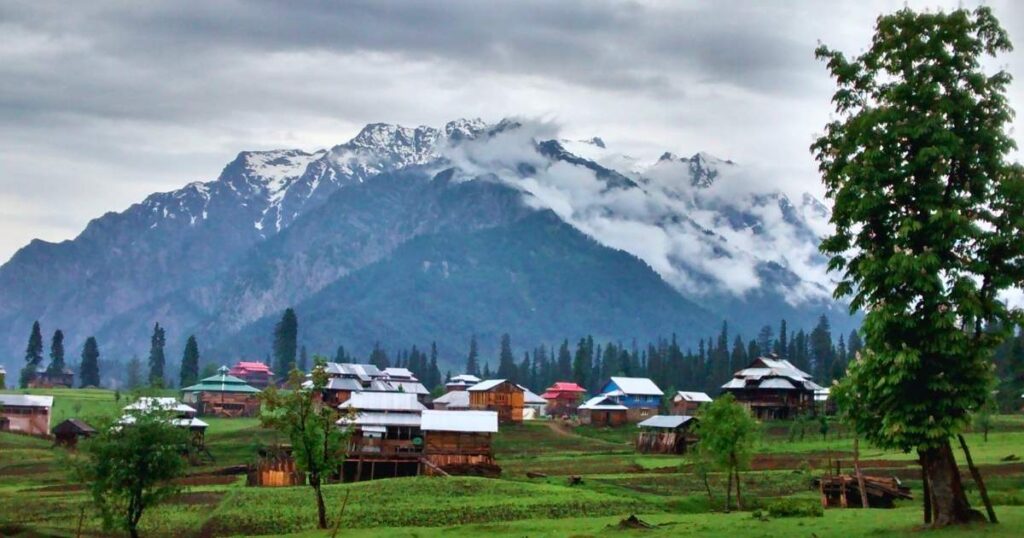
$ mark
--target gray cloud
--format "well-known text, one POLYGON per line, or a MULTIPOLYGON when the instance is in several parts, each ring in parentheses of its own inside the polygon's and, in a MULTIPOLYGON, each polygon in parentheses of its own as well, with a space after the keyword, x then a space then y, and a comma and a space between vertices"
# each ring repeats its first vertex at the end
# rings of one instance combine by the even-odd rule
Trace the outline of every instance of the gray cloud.
MULTIPOLYGON (((213 2, 6 2, 0 5, 0 239, 0 261, 34 237, 56 240, 72 237, 92 218, 108 210, 119 210, 149 193, 212 177, 239 150, 284 147, 315 149, 342 142, 369 121, 436 125, 456 117, 523 115, 557 121, 567 137, 601 136, 618 150, 649 158, 667 149, 687 154, 702 150, 767 169, 765 177, 791 191, 820 190, 807 146, 829 116, 832 85, 823 66, 812 58, 818 39, 855 53, 867 45, 876 14, 898 7, 886 2, 613 2, 589 0, 496 2, 457 0, 442 2, 276 2, 260 0, 213 2)), ((1019 4, 997 1, 993 6, 1014 37, 1024 40, 1024 17, 1019 4)), ((1014 53, 1001 64, 1020 74, 1021 55, 1014 53)), ((921 3, 956 8, 956 1, 921 3)), ((1024 101, 1018 84, 1010 100, 1024 101)))

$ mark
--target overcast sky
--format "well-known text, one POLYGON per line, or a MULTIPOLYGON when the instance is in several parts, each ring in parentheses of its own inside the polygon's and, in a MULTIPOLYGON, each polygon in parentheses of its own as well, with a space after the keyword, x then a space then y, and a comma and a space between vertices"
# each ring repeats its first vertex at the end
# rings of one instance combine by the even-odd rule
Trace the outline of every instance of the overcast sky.
MULTIPOLYGON (((191 181, 213 179, 239 150, 291 147, 314 150, 346 141, 367 122, 438 125, 457 117, 480 117, 491 122, 515 114, 559 123, 564 138, 602 137, 612 148, 650 160, 666 150, 688 155, 702 150, 770 171, 765 178, 792 192, 821 192, 808 146, 829 117, 832 82, 812 52, 819 40, 854 54, 867 47, 876 15, 901 7, 904 2, 602 2, 593 0, 501 3, 487 1, 415 2, 285 2, 52 2, 0 0, 0 262, 33 238, 57 241, 75 237, 89 220, 107 211, 119 211, 155 191, 175 189, 191 181)), ((1024 48, 1024 5, 1011 2, 988 2, 1019 45, 1024 48)), ((1024 55, 1015 51, 995 64, 1024 79, 1024 55)), ((1023 79, 1011 88, 1011 104, 1024 112, 1023 79)), ((973 6, 974 2, 910 2, 918 8, 973 6)))

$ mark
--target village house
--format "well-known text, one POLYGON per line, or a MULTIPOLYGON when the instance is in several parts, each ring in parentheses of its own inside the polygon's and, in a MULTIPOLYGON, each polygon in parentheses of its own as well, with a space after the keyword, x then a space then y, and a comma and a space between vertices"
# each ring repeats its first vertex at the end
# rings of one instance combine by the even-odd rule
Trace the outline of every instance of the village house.
POLYGON ((446 383, 445 387, 447 392, 456 391, 465 391, 470 387, 479 383, 481 379, 475 375, 467 374, 462 374, 453 377, 446 383))
POLYGON ((548 402, 547 411, 549 415, 556 416, 572 416, 576 415, 578 406, 586 393, 586 390, 575 383, 571 382, 556 382, 541 395, 548 402))
POLYGON ((637 424, 639 430, 635 443, 636 450, 641 453, 662 454, 682 454, 697 441, 697 436, 690 431, 697 421, 694 417, 678 415, 656 415, 637 424))
POLYGON ((50 372, 47 367, 41 365, 37 369, 34 375, 28 381, 27 388, 73 388, 74 374, 72 370, 66 367, 59 372, 50 372))
POLYGON ((430 392, 409 369, 390 367, 383 370, 387 382, 389 391, 403 392, 407 393, 416 394, 420 402, 424 402, 429 396, 430 392))
POLYGON ((431 404, 434 410, 466 410, 470 408, 470 396, 468 392, 464 390, 454 390, 434 399, 431 404))
POLYGON ((470 408, 476 410, 488 410, 497 412, 499 423, 521 423, 523 419, 524 399, 525 391, 521 386, 504 379, 495 379, 493 380, 485 380, 466 389, 470 396, 470 408))
POLYGON ((339 426, 352 428, 352 432, 341 473, 342 481, 357 481, 388 477, 413 476, 419 475, 420 459, 423 448, 423 436, 420 429, 421 413, 425 408, 418 400, 416 394, 397 392, 357 392, 339 406, 342 411, 352 413, 338 421, 339 426))
POLYGON ((218 371, 217 375, 202 379, 199 383, 181 389, 183 396, 181 401, 196 407, 199 416, 242 417, 250 417, 258 414, 260 406, 258 395, 260 390, 248 384, 240 378, 230 375, 227 367, 223 366, 218 371))
POLYGON ((599 394, 610 397, 614 402, 627 407, 627 420, 634 423, 638 422, 658 413, 663 392, 653 381, 647 378, 621 377, 611 377, 602 387, 599 394))
POLYGON ((698 410, 702 405, 713 402, 711 397, 703 392, 676 391, 678 392, 673 396, 671 404, 671 413, 674 415, 695 415, 698 410))
POLYGON ((746 406, 759 420, 787 419, 812 411, 814 407, 815 392, 823 388, 812 381, 810 375, 798 369, 787 360, 779 359, 774 355, 770 357, 760 357, 752 361, 747 367, 735 373, 733 379, 722 386, 722 391, 733 394, 737 401, 746 406))
POLYGON ((53 396, 12 394, 0 394, 0 431, 8 431, 40 436, 48 436, 50 432, 50 425, 53 402, 53 396))
POLYGON ((624 405, 620 404, 607 395, 599 395, 589 399, 577 408, 577 414, 581 424, 590 425, 598 427, 614 427, 623 425, 628 422, 628 413, 629 409, 624 405))
POLYGON ((274 375, 267 364, 257 361, 239 361, 232 367, 228 373, 232 376, 239 378, 247 384, 261 390, 266 388, 272 384, 274 375))
POLYGON ((52 432, 54 436, 56 445, 68 448, 75 448, 79 439, 91 437, 98 432, 85 422, 72 418, 64 421, 53 428, 52 432))
POLYGON ((197 418, 197 410, 170 397, 142 397, 124 408, 125 413, 119 422, 125 425, 129 425, 135 422, 137 416, 148 413, 154 413, 158 412, 167 414, 172 425, 189 430, 192 446, 198 449, 205 449, 205 432, 208 427, 207 423, 197 418))
POLYGON ((494 461, 492 446, 492 435, 498 431, 499 414, 493 411, 458 411, 428 410, 422 412, 421 429, 425 436, 423 473, 428 475, 437 474, 478 474, 473 470, 483 468, 489 470, 488 475, 493 477, 495 472, 500 473, 494 461))
POLYGON ((523 401, 524 408, 523 411, 523 420, 534 420, 547 416, 547 400, 531 391, 523 385, 517 385, 524 390, 523 401))

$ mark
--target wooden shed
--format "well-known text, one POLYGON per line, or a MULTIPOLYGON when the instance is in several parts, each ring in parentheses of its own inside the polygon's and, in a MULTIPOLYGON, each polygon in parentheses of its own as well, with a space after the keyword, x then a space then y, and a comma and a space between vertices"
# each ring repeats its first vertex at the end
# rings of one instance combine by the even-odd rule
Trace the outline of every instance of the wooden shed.
POLYGON ((273 373, 267 364, 259 361, 239 361, 230 369, 229 374, 242 380, 249 385, 262 390, 270 385, 273 381, 273 373))
POLYGON ((673 415, 691 416, 696 414, 700 407, 712 401, 711 397, 707 394, 703 392, 687 391, 677 391, 672 399, 671 406, 671 411, 673 415))
POLYGON ((588 400, 578 407, 577 413, 581 423, 594 426, 611 427, 622 426, 628 422, 628 408, 622 404, 618 404, 609 397, 605 395, 599 395, 588 400))
POLYGON ((56 445, 63 446, 69 448, 75 448, 79 439, 91 437, 98 432, 85 422, 72 418, 64 421, 53 428, 52 432, 54 436, 56 445))
POLYGON ((453 411, 427 410, 422 412, 421 429, 426 437, 423 452, 424 474, 461 474, 461 469, 488 467, 496 469, 493 456, 492 443, 492 435, 498 431, 499 413, 492 411, 453 411))
POLYGON ((688 447, 697 442, 697 437, 690 431, 697 420, 692 416, 670 415, 657 415, 638 423, 639 430, 635 443, 636 450, 641 453, 664 454, 682 454, 688 451, 688 447))
POLYGON ((470 395, 470 408, 476 410, 487 410, 497 412, 499 422, 504 423, 522 423, 523 415, 525 392, 523 388, 516 384, 504 379, 484 380, 466 390, 470 395))
POLYGON ((13 394, 0 394, 0 415, 4 420, 0 420, 0 424, 8 431, 18 432, 38 436, 49 436, 51 416, 53 401, 53 396, 13 394))
POLYGON ((218 370, 217 375, 206 378, 194 385, 181 389, 183 402, 195 406, 200 416, 236 417, 250 417, 258 414, 260 406, 258 395, 260 390, 248 384, 240 378, 230 375, 227 367, 223 366, 218 370))

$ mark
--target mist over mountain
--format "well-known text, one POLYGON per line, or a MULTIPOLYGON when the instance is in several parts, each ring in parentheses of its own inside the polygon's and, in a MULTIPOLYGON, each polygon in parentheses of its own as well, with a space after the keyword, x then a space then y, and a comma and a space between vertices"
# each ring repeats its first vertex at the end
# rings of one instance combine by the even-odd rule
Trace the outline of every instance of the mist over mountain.
POLYGON ((827 228, 828 208, 808 193, 794 202, 754 168, 699 152, 684 158, 668 152, 651 164, 618 153, 598 138, 577 142, 560 138, 555 125, 507 118, 495 124, 461 119, 437 128, 370 124, 348 142, 320 151, 285 150, 241 152, 214 181, 190 183, 177 191, 155 194, 119 213, 108 213, 92 221, 76 239, 59 243, 32 241, 0 268, 0 354, 9 371, 17 371, 32 322, 38 318, 46 333, 61 327, 72 351, 94 334, 107 361, 146 356, 154 321, 167 328, 169 357, 175 362, 189 333, 198 337, 205 362, 227 363, 242 358, 263 358, 270 350, 270 330, 284 308, 295 306, 299 319, 299 339, 310 351, 331 354, 339 344, 361 354, 377 343, 392 349, 437 341, 446 365, 458 369, 471 334, 477 334, 486 353, 506 331, 524 348, 590 333, 603 340, 642 341, 675 332, 685 345, 714 333, 723 320, 750 339, 760 326, 786 318, 792 327, 809 327, 826 312, 838 330, 848 330, 856 322, 830 296, 831 285, 816 244, 827 228))

